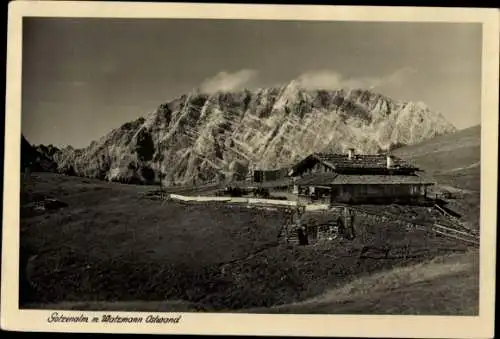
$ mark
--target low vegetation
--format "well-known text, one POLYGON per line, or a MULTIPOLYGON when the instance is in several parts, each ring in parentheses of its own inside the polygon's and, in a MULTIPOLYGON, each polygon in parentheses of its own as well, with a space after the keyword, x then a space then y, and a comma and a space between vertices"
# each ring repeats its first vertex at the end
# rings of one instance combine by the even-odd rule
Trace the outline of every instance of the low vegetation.
POLYGON ((46 173, 35 173, 22 200, 21 230, 22 272, 20 299, 21 307, 36 307, 41 304, 72 308, 78 307, 101 309, 106 306, 126 305, 134 310, 149 310, 153 307, 166 310, 233 311, 288 304, 310 299, 358 278, 368 277, 377 272, 424 261, 446 253, 467 251, 466 246, 422 231, 406 231, 386 225, 372 225, 352 242, 345 240, 302 247, 288 246, 277 241, 277 236, 285 217, 278 211, 260 210, 211 203, 191 205, 143 198, 138 192, 147 192, 147 186, 124 185, 46 173), (26 207, 34 200, 49 196, 62 201, 68 205, 56 211, 35 212, 26 207), (382 255, 377 249, 388 245, 392 246, 388 256, 382 255), (360 256, 366 246, 371 246, 371 250, 360 256))
POLYGON ((276 313, 358 314, 374 314, 441 315, 445 314, 466 315, 474 315, 478 313, 479 286, 479 254, 474 251, 468 251, 462 254, 454 254, 439 256, 429 261, 424 262, 377 273, 371 276, 357 279, 341 287, 332 289, 320 295, 302 302, 273 307, 269 309, 254 310, 255 312, 276 313))

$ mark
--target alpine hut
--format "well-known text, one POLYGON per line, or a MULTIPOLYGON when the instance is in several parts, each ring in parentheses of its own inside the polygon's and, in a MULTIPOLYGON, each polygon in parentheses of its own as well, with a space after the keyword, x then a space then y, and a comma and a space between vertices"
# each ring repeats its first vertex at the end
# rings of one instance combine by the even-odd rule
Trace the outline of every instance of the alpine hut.
POLYGON ((424 171, 406 161, 390 154, 356 154, 352 148, 345 154, 313 153, 293 166, 289 174, 293 177, 294 187, 294 193, 324 202, 336 203, 396 203, 400 202, 413 203, 425 200, 428 190, 434 183, 418 174, 424 171))

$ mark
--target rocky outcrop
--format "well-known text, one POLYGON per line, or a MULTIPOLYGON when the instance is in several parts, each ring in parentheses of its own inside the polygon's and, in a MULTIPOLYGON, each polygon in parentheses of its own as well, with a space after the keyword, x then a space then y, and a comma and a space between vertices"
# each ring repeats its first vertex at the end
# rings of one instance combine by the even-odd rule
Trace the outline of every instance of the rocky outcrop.
POLYGON ((59 149, 51 145, 47 146, 32 146, 24 136, 25 135, 21 135, 21 171, 24 171, 28 166, 31 171, 52 172, 57 171, 58 166, 56 161, 54 159, 55 154, 59 152, 59 149))
POLYGON ((194 184, 217 180, 241 179, 247 174, 249 167, 270 168, 285 166, 314 152, 327 151, 343 152, 348 148, 355 148, 358 152, 373 153, 404 145, 414 144, 438 135, 454 132, 455 128, 438 113, 430 110, 425 104, 398 101, 366 90, 304 90, 292 81, 288 86, 210 94, 193 92, 163 104, 147 116, 124 124, 83 149, 66 148, 54 153, 52 157, 58 165, 59 172, 103 179, 135 183, 149 183, 161 180, 167 185, 180 184, 194 184))

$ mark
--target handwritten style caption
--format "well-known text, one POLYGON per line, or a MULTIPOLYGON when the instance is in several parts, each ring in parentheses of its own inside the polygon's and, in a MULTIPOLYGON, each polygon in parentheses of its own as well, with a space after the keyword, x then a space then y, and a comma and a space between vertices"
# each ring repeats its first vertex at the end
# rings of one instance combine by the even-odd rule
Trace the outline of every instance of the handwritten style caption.
POLYGON ((145 317, 124 316, 108 314, 105 314, 101 316, 90 316, 85 314, 81 314, 77 316, 69 316, 62 314, 58 312, 53 312, 47 319, 47 323, 139 323, 162 324, 178 324, 182 317, 181 315, 172 317, 168 317, 156 315, 149 315, 145 317))

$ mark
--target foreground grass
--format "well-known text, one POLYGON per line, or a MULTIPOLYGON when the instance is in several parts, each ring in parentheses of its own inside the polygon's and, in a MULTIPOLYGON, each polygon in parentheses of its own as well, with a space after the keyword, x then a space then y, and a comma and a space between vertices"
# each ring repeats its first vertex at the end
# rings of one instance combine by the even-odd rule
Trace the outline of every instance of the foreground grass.
POLYGON ((479 254, 476 250, 461 254, 456 254, 437 257, 428 262, 393 269, 355 280, 339 288, 330 290, 321 295, 299 303, 274 307, 259 311, 267 313, 316 313, 339 314, 401 314, 416 315, 420 314, 431 315, 453 314, 460 315, 477 315, 479 311, 479 254))
POLYGON ((36 173, 23 203, 42 195, 50 195, 67 203, 68 207, 51 213, 35 214, 25 207, 21 215, 21 253, 27 266, 27 282, 21 283, 20 300, 22 307, 51 307, 75 309, 114 309, 140 311, 231 311, 291 304, 312 298, 345 285, 358 278, 364 279, 380 272, 421 262, 452 251, 466 251, 465 247, 448 239, 440 238, 422 231, 405 231, 388 223, 383 225, 359 225, 360 235, 353 242, 341 240, 304 247, 290 247, 276 242, 277 232, 284 219, 279 212, 213 204, 189 205, 145 199, 138 193, 152 188, 128 185, 112 184, 78 178, 36 173), (387 258, 374 252, 361 259, 359 255, 365 245, 382 246, 391 245, 393 250, 387 258), (400 254, 402 248, 409 250, 404 257, 400 254))
MULTIPOLYGON (((329 290, 322 294, 306 300, 289 304, 255 309, 244 309, 237 312, 244 313, 271 313, 314 314, 374 314, 441 315, 446 314, 474 316, 478 314, 479 308, 479 281, 478 277, 479 263, 479 252, 471 251, 464 254, 455 254, 434 258, 428 262, 411 265, 377 273, 373 275, 359 278, 338 288, 329 290)), ((173 310, 189 312, 195 309, 202 309, 202 306, 182 301, 136 301, 123 302, 60 302, 62 303, 31 305, 35 308, 50 309, 109 311, 131 311, 168 312, 173 310)))
MULTIPOLYGON (((36 286, 35 294, 45 302, 60 300, 77 300, 87 297, 94 299, 117 300, 142 298, 157 300, 179 297, 189 299, 192 294, 201 294, 200 290, 211 290, 204 283, 218 273, 218 264, 247 255, 264 244, 274 239, 281 222, 279 214, 266 211, 253 211, 241 208, 222 208, 212 205, 202 206, 186 205, 141 199, 134 187, 116 184, 109 184, 48 174, 43 174, 34 178, 34 194, 55 196, 67 203, 69 207, 49 214, 21 216, 21 246, 25 257, 34 254, 40 254, 32 261, 30 274, 36 286)), ((218 281, 212 289, 224 288, 224 281, 218 281)))

